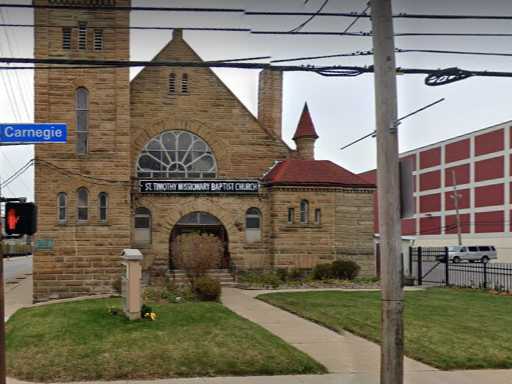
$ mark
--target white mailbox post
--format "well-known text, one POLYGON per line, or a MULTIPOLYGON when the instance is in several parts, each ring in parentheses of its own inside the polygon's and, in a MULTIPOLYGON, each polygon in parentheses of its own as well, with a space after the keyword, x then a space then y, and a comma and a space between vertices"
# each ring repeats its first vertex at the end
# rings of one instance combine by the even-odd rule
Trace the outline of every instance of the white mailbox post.
POLYGON ((122 288, 123 308, 124 312, 128 319, 133 320, 137 320, 141 318, 142 294, 141 284, 142 274, 142 266, 143 254, 137 249, 124 249, 121 257, 123 261, 124 271, 122 278, 122 288))

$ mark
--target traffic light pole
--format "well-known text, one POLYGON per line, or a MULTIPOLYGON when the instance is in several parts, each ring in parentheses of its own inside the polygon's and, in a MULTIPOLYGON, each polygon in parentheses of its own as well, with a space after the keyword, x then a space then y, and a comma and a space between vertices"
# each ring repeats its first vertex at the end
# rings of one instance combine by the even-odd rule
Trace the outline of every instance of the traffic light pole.
MULTIPOLYGON (((5 331, 5 305, 4 282, 4 278, 3 263, 4 259, 3 248, 3 236, 1 214, 0 215, 0 318, 1 322, 0 327, 0 384, 6 384, 6 360, 5 356, 6 354, 5 331)), ((3 202, 1 195, 1 178, 0 181, 0 212, 1 210, 1 202, 3 202)))

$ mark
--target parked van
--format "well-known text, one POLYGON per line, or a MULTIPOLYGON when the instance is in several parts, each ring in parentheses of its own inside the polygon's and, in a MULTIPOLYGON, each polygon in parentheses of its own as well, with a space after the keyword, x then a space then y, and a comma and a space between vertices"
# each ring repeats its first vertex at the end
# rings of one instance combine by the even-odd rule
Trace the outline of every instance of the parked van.
POLYGON ((485 263, 497 259, 497 254, 496 250, 494 246, 448 246, 448 252, 449 260, 454 263, 458 263, 464 260, 471 262, 475 261, 485 263))

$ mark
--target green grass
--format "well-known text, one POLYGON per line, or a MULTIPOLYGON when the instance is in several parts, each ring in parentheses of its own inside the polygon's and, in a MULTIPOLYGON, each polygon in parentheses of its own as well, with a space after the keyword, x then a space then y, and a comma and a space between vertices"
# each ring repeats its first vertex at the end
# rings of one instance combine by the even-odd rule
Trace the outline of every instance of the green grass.
MULTIPOLYGON (((424 291, 411 291, 406 293, 404 318, 405 324, 405 351, 408 356, 444 370, 463 369, 512 368, 512 297, 494 295, 482 291, 455 289, 431 289, 424 291)), ((274 293, 258 296, 262 300, 316 322, 340 333, 347 330, 376 342, 380 342, 380 292, 327 292, 274 293)))
POLYGON ((159 315, 156 321, 145 320, 130 322, 123 317, 110 315, 108 308, 112 305, 120 306, 119 300, 111 299, 58 304, 20 310, 7 322, 7 363, 9 376, 28 381, 60 381, 136 379, 183 377, 292 374, 325 373, 325 368, 310 358, 260 327, 238 316, 218 303, 196 303, 153 305, 153 310, 159 315))

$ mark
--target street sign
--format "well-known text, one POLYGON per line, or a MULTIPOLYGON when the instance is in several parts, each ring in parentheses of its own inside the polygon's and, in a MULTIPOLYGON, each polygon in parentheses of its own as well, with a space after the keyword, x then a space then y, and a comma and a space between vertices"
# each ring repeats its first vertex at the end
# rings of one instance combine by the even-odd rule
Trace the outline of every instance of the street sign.
POLYGON ((57 124, 45 123, 43 124, 0 124, 0 143, 24 143, 28 144, 35 143, 66 143, 67 139, 67 124, 57 124))

